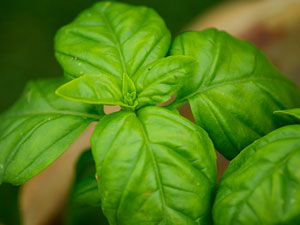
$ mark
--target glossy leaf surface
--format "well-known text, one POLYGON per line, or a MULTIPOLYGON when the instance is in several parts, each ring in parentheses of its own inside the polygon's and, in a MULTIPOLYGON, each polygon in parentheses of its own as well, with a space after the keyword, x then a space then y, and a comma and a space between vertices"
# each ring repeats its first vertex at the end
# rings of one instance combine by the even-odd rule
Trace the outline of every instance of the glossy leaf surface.
POLYGON ((13 107, 0 117, 0 183, 6 182, 18 185, 23 183, 37 174, 47 167, 63 153, 93 120, 98 120, 100 117, 92 106, 87 105, 80 103, 75 103, 56 96, 54 92, 56 88, 66 81, 65 79, 60 79, 56 80, 49 80, 30 82, 27 86, 21 98, 13 107))
POLYGON ((183 80, 194 74, 198 65, 196 60, 194 58, 186 56, 170 56, 172 57, 163 58, 154 62, 138 72, 132 80, 125 72, 123 75, 122 82, 115 78, 105 74, 100 75, 84 75, 69 82, 63 85, 57 89, 56 93, 64 98, 76 101, 92 104, 118 105, 130 108, 142 107, 146 105, 154 105, 166 102, 174 94, 182 87, 183 80))
POLYGON ((183 81, 194 74, 198 66, 197 61, 191 57, 183 56, 171 56, 156 61, 143 69, 133 78, 136 86, 138 99, 137 100, 140 107, 146 105, 154 105, 168 101, 172 95, 176 93, 182 86, 183 81))
POLYGON ((287 119, 279 117, 272 113, 276 110, 282 110, 292 108, 300 107, 300 92, 298 87, 276 69, 261 52, 251 44, 237 39, 224 32, 221 32, 214 29, 208 29, 200 32, 187 32, 180 35, 175 39, 171 49, 171 55, 186 55, 195 57, 199 62, 198 74, 186 81, 183 88, 179 92, 173 107, 180 105, 189 100, 194 117, 197 123, 207 131, 215 144, 216 148, 225 156, 230 159, 236 156, 244 147, 273 130, 283 125, 294 122, 292 119, 287 119))
POLYGON ((141 107, 147 105, 155 105, 166 101, 182 86, 182 81, 195 72, 197 62, 194 59, 182 56, 163 58, 169 49, 170 39, 170 34, 163 21, 154 10, 144 7, 139 7, 113 2, 102 2, 96 4, 91 8, 85 11, 70 24, 62 28, 56 36, 56 55, 66 74, 76 79, 60 88, 57 93, 62 96, 76 101, 93 104, 119 105, 130 108, 141 107))
POLYGON ((121 80, 124 73, 128 74, 131 77, 141 68, 156 60, 165 56, 168 50, 170 42, 170 34, 164 22, 156 12, 150 8, 133 6, 114 2, 101 2, 96 4, 91 8, 84 11, 70 24, 62 28, 56 35, 55 46, 56 57, 62 66, 66 74, 74 78, 78 77, 85 74, 108 74, 121 80))
POLYGON ((121 85, 120 80, 117 79, 104 74, 100 76, 96 75, 85 75, 75 79, 63 85, 57 89, 56 93, 60 96, 70 100, 82 102, 90 104, 117 105, 124 105, 122 101, 123 101, 123 96, 121 90, 121 85))
POLYGON ((182 117, 162 108, 156 107, 147 107, 141 109, 136 113, 128 111, 117 112, 104 117, 96 127, 91 140, 92 150, 96 164, 102 208, 111 225, 178 224, 209 224, 213 190, 216 182, 216 158, 213 145, 205 131, 182 117))
POLYGON ((279 224, 290 225, 300 224, 300 132, 300 125, 290 125, 274 131, 254 143, 245 149, 232 161, 222 177, 219 186, 218 191, 213 210, 214 224, 219 225, 253 225, 262 224, 275 225, 279 224))

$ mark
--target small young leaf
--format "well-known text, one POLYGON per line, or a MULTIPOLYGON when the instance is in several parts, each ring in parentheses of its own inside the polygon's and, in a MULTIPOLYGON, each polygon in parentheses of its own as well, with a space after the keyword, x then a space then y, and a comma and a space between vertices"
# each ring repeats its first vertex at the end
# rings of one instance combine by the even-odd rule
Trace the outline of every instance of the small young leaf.
POLYGON ((123 96, 121 90, 122 85, 120 80, 105 74, 100 75, 85 75, 75 79, 63 85, 56 90, 56 94, 67 99, 80 102, 92 104, 115 105, 125 105, 123 102, 123 96))
POLYGON ((5 182, 17 185, 21 184, 33 177, 47 167, 61 155, 91 122, 100 118, 93 106, 79 103, 75 103, 61 98, 55 95, 55 89, 67 80, 64 79, 58 79, 54 80, 49 80, 30 82, 27 86, 21 99, 9 110, 4 114, 0 116, 0 147, 1 151, 0 158, 0 183, 5 182))
POLYGON ((158 60, 138 72, 133 78, 135 82, 138 98, 137 100, 140 108, 145 105, 154 105, 165 102, 182 87, 183 80, 193 75, 198 67, 198 63, 194 58, 186 56, 172 56, 158 60))
POLYGON ((56 36, 55 43, 55 48, 56 56, 63 68, 66 74, 73 78, 86 74, 109 74, 121 80, 124 73, 128 74, 131 77, 141 68, 165 56, 169 48, 171 36, 162 18, 153 10, 149 8, 133 6, 115 2, 101 2, 96 4, 91 8, 84 11, 70 24, 60 29, 56 36))
POLYGON ((173 107, 177 107, 188 100, 191 106, 193 115, 197 123, 207 131, 218 149, 226 158, 231 159, 237 155, 244 147, 273 130, 284 125, 295 122, 293 119, 285 118, 279 118, 273 114, 274 111, 300 107, 300 90, 294 83, 280 73, 268 60, 263 54, 251 44, 237 39, 224 32, 221 32, 214 29, 209 29, 199 32, 187 32, 180 35, 175 39, 170 51, 172 55, 186 55, 194 57, 199 61, 198 73, 190 79, 186 79, 182 89, 178 92, 176 100, 173 104, 173 107))
POLYGON ((146 224, 150 225, 159 224, 177 224, 206 225, 210 224, 210 212, 214 188, 216 180, 216 157, 213 145, 205 131, 182 117, 160 107, 146 107, 141 109, 136 113, 128 111, 122 111, 105 116, 96 127, 91 139, 92 150, 96 164, 96 169, 98 177, 98 184, 103 212, 107 217, 111 225, 129 224, 139 225, 146 224))
POLYGON ((300 132, 300 125, 290 125, 274 131, 249 146, 240 153, 231 163, 221 178, 216 198, 213 209, 214 225, 253 225, 262 224, 275 225, 279 224, 292 225, 300 224, 300 132))
POLYGON ((294 109, 286 110, 278 111, 273 112, 277 114, 289 115, 294 117, 300 120, 300 108, 296 108, 294 109))
POLYGON ((134 83, 130 77, 125 73, 123 75, 123 83, 122 88, 123 98, 123 102, 129 106, 134 107, 137 105, 136 98, 136 88, 134 83))

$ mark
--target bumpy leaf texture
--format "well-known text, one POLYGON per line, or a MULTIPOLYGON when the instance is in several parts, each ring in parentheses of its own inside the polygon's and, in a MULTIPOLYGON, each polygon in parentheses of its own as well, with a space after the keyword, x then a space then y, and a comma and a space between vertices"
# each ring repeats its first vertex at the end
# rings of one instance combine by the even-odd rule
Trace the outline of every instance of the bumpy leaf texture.
POLYGON ((56 79, 52 80, 45 80, 29 82, 20 100, 9 110, 0 117, 0 183, 5 182, 11 183, 17 185, 21 184, 33 177, 47 167, 62 154, 91 122, 100 118, 93 106, 69 101, 55 95, 55 89, 66 81, 66 79, 56 79))
POLYGON ((159 15, 154 10, 144 7, 131 6, 126 4, 113 2, 101 2, 96 4, 91 8, 84 11, 70 24, 60 29, 56 36, 55 47, 56 57, 63 67, 67 76, 75 78, 85 74, 108 74, 113 76, 122 80, 123 73, 133 76, 138 70, 151 63, 165 56, 168 50, 170 43, 170 33, 159 15))
POLYGON ((259 224, 278 225, 276 224, 291 225, 300 224, 300 125, 290 125, 274 131, 254 143, 242 151, 230 164, 224 175, 221 178, 213 210, 214 224, 219 225, 255 225, 259 224))
POLYGON ((120 105, 129 108, 142 107, 146 105, 155 105, 166 101, 181 88, 183 79, 193 74, 198 67, 195 58, 184 56, 174 56, 165 58, 170 44, 170 34, 164 22, 156 12, 149 8, 132 6, 114 2, 103 2, 95 4, 92 8, 85 11, 70 24, 64 27, 57 33, 55 42, 56 56, 68 76, 76 79, 60 88, 57 92, 60 96, 77 101, 94 104, 120 105))
POLYGON ((286 77, 281 74, 268 60, 261 51, 257 49, 251 44, 237 39, 224 32, 217 31, 216 29, 208 29, 200 32, 187 32, 180 35, 175 39, 170 51, 172 55, 185 55, 195 57, 199 62, 199 66, 197 74, 190 79, 187 79, 182 89, 179 91, 176 102, 170 107, 176 107, 183 104, 188 100, 191 106, 192 112, 196 122, 208 132, 216 147, 223 155, 229 159, 234 158, 244 147, 273 130, 284 125, 294 122, 292 118, 283 118, 273 114, 274 110, 281 110, 300 107, 300 91, 298 87, 286 77))
POLYGON ((178 224, 187 224, 191 225, 202 224, 210 224, 210 214, 213 192, 216 180, 216 158, 213 145, 205 131, 182 117, 162 108, 156 107, 147 107, 141 109, 136 113, 128 111, 117 112, 104 117, 96 127, 91 140, 92 150, 96 165, 102 208, 111 225, 178 224))

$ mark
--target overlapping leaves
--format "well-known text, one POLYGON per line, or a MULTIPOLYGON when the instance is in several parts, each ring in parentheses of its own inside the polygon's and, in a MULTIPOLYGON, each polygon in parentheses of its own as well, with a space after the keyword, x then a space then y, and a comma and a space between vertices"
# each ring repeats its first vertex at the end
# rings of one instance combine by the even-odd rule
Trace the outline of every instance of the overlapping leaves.
POLYGON ((193 58, 184 56, 169 57, 162 59, 167 53, 170 43, 170 34, 163 21, 156 12, 149 8, 129 6, 121 3, 101 2, 84 12, 70 24, 64 27, 58 32, 55 43, 56 55, 66 74, 76 79, 58 89, 57 93, 62 96, 73 100, 95 104, 119 105, 130 108, 141 107, 147 105, 155 105, 167 101, 181 86, 182 79, 193 73, 197 63, 193 58))
POLYGON ((242 151, 230 164, 224 175, 222 177, 219 186, 218 191, 213 210, 214 218, 214 224, 219 225, 245 225, 268 224, 272 225, 279 224, 292 225, 300 223, 300 158, 300 125, 290 125, 272 132, 251 145, 242 151))
MULTIPOLYGON (((40 172, 54 161, 78 136, 93 120, 100 120, 91 139, 92 150, 98 177, 98 193, 93 175, 94 171, 91 155, 87 157, 88 166, 81 159, 78 169, 84 171, 89 167, 88 173, 77 177, 70 213, 80 212, 78 204, 92 204, 95 208, 101 206, 111 225, 177 224, 204 225, 211 224, 211 209, 216 179, 216 167, 214 146, 204 129, 208 131, 217 148, 229 159, 235 157, 242 148, 280 126, 297 121, 288 115, 292 115, 299 119, 299 109, 282 111, 300 106, 300 89, 274 68, 262 53, 250 44, 236 39, 225 33, 212 29, 199 32, 190 32, 182 34, 175 39, 170 52, 171 56, 166 57, 170 43, 170 34, 163 21, 152 9, 111 2, 100 2, 83 12, 70 24, 62 28, 56 36, 55 47, 56 56, 71 81, 62 80, 30 82, 23 96, 13 108, 0 117, 0 182, 21 184, 40 172), (168 107, 173 110, 189 100, 194 117, 201 128, 169 110, 153 106, 167 101, 176 92, 178 98, 168 107), (122 111, 105 116, 99 105, 122 105, 122 111), (67 99, 62 99, 54 94, 55 89, 58 95, 67 99), (88 167, 79 167, 83 164, 88 167)), ((299 223, 298 185, 300 178, 298 173, 299 157, 299 124, 279 129, 246 148, 231 164, 222 179, 214 208, 214 219, 216 224, 273 224, 277 221, 287 224, 299 223), (283 191, 288 189, 289 195, 284 197, 283 191), (289 208, 283 202, 290 202, 289 208), (270 212, 277 212, 273 218, 270 212)))
POLYGON ((279 117, 273 114, 274 111, 300 107, 300 90, 295 84, 277 70, 262 53, 251 44, 237 39, 224 32, 221 32, 214 29, 209 29, 199 32, 187 32, 177 36, 171 48, 171 55, 183 55, 192 56, 199 60, 199 65, 196 75, 186 80, 182 89, 178 92, 177 99, 172 106, 175 107, 189 101, 195 121, 208 132, 218 150, 229 159, 235 157, 244 147, 273 130, 281 126, 294 122, 294 120, 290 118, 279 117))
POLYGON ((118 112, 104 117, 96 127, 91 140, 92 149, 96 165, 102 208, 111 225, 133 224, 137 225, 148 224, 210 224, 210 210, 216 177, 216 158, 213 145, 205 131, 190 122, 182 117, 162 108, 156 107, 146 107, 141 109, 137 113, 126 111, 118 112))

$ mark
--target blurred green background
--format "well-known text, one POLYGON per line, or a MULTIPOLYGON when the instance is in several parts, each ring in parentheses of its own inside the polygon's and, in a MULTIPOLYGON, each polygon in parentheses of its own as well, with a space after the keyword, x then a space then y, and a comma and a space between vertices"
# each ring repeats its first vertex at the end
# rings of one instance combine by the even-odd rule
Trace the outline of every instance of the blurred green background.
MULTIPOLYGON (((45 77, 58 76, 62 75, 62 71, 54 57, 53 42, 56 31, 62 26, 68 23, 81 11, 89 7, 97 1, 93 0, 0 0, 0 113, 5 110, 14 103, 21 93, 25 84, 29 80, 45 77)), ((126 0, 127 3, 150 6, 155 9, 165 20, 173 35, 177 34, 180 30, 196 16, 203 12, 214 5, 226 0, 126 0)), ((19 224, 19 215, 17 207, 17 195, 19 188, 4 184, 0 188, 0 223, 12 225, 19 224)))

